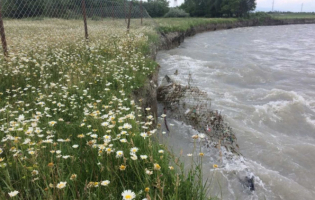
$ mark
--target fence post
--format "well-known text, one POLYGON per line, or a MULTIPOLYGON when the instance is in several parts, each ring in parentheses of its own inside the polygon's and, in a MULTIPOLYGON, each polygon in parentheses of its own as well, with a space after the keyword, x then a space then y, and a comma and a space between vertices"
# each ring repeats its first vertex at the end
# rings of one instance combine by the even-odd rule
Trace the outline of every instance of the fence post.
POLYGON ((141 26, 143 23, 143 11, 142 0, 140 2, 141 16, 141 26))
POLYGON ((124 14, 125 22, 127 22, 126 13, 126 0, 124 0, 124 14))
POLYGON ((128 21, 127 28, 127 32, 129 32, 130 28, 130 21, 131 15, 132 5, 132 1, 130 1, 129 12, 128 21))
POLYGON ((0 29, 1 39, 3 50, 4 56, 8 57, 6 56, 8 56, 7 44, 6 40, 4 27, 2 17, 2 11, 1 13, 2 7, 2 1, 0 0, 0 29))
POLYGON ((111 16, 113 20, 114 18, 114 6, 112 1, 111 3, 111 16))
POLYGON ((87 24, 86 11, 86 7, 85 0, 82 0, 82 11, 84 23, 85 33, 85 38, 88 39, 88 31, 87 24))

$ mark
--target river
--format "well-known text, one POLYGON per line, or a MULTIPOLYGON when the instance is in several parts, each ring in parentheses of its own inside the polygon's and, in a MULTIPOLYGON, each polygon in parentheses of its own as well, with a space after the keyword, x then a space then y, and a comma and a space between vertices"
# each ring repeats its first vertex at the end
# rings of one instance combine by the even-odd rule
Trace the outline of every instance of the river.
MULTIPOLYGON (((205 179, 214 175, 214 180, 211 184, 211 194, 226 199, 282 199, 287 200, 306 199, 315 199, 315 25, 288 25, 282 26, 252 27, 201 33, 193 37, 187 38, 178 48, 158 52, 157 61, 161 66, 159 74, 160 80, 166 75, 186 86, 188 77, 191 73, 191 84, 206 92, 212 100, 212 108, 220 111, 235 133, 243 157, 214 170, 212 166, 217 158, 212 155, 210 150, 206 153, 203 166, 205 179), (251 192, 244 188, 235 174, 245 170, 254 175, 256 190, 251 192), (178 69, 178 75, 173 74, 178 69)), ((182 149, 184 155, 190 153, 193 148, 191 137, 196 131, 176 120, 168 119, 168 123, 175 124, 171 128, 171 133, 165 138, 176 154, 182 149)))

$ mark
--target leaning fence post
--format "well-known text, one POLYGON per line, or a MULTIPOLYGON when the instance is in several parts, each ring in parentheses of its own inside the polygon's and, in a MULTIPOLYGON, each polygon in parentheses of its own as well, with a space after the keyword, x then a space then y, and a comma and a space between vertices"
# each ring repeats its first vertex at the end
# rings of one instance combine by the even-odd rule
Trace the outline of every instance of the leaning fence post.
POLYGON ((2 5, 2 1, 0 0, 0 29, 1 39, 3 50, 4 56, 8 57, 6 56, 8 56, 7 44, 5 35, 4 24, 3 26, 2 11, 1 13, 2 8, 1 3, 2 5))
POLYGON ((82 0, 82 11, 84 23, 85 33, 85 38, 88 39, 88 31, 87 24, 86 11, 86 7, 85 0, 82 0))
POLYGON ((130 1, 129 12, 128 21, 127 28, 127 32, 129 32, 130 28, 130 21, 131 15, 132 5, 132 1, 130 1))
POLYGON ((141 16, 141 26, 143 23, 143 11, 142 0, 140 2, 141 16))

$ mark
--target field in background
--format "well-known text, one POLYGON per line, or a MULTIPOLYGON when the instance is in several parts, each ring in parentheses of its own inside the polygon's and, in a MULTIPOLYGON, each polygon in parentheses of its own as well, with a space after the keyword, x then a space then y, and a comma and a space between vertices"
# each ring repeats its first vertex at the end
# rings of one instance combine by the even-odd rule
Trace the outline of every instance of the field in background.
MULTIPOLYGON (((41 50, 42 48, 47 49, 47 47, 54 48, 59 48, 68 44, 76 44, 85 41, 85 33, 83 20, 72 20, 58 19, 45 18, 38 20, 26 19, 22 20, 12 19, 5 19, 4 24, 6 37, 9 48, 9 53, 15 53, 18 51, 41 50)), ((100 20, 92 20, 88 19, 87 22, 89 41, 91 44, 103 42, 99 40, 105 40, 114 35, 118 37, 124 37, 127 30, 127 23, 125 19, 116 19, 107 18, 100 20)), ((156 34, 154 30, 155 25, 153 19, 148 18, 143 20, 143 25, 141 25, 140 19, 131 19, 131 25, 130 27, 131 31, 137 31, 140 33, 151 35, 156 34)))
POLYGON ((279 19, 295 19, 310 18, 315 18, 315 14, 313 13, 277 13, 275 14, 269 14, 273 17, 279 19))

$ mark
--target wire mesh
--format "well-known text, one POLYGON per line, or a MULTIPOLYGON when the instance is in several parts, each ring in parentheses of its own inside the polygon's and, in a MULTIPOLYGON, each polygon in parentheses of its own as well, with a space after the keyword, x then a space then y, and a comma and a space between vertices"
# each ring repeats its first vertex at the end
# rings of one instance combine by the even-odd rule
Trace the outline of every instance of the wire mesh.
POLYGON ((122 31, 126 31, 129 17, 131 20, 130 30, 142 28, 153 27, 156 25, 140 2, 139 4, 126 1, 119 1, 119 2, 99 0, 8 0, 0 0, 2 20, 3 20, 3 26, 0 25, 0 30, 1 36, 5 34, 5 39, 7 46, 7 51, 11 54, 17 53, 26 48, 28 49, 39 50, 44 47, 48 47, 53 48, 65 43, 77 43, 85 41, 85 39, 94 40, 104 39, 104 36, 122 31), (86 31, 84 24, 86 22, 86 31))

